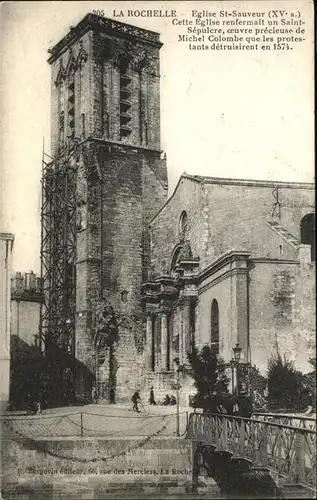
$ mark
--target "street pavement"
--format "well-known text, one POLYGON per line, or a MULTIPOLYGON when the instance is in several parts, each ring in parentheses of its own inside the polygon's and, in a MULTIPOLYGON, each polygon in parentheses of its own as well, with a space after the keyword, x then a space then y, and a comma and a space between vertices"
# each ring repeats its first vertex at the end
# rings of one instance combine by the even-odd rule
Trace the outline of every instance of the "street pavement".
MULTIPOLYGON (((33 438, 83 437, 91 437, 95 436, 121 438, 132 436, 150 436, 154 435, 171 436, 176 436, 177 430, 177 411, 176 406, 146 406, 139 414, 133 411, 131 405, 119 404, 111 405, 107 404, 101 405, 94 405, 63 407, 44 410, 41 415, 7 415, 6 420, 10 423, 10 427, 23 436, 33 438)), ((185 435, 186 423, 191 408, 180 407, 179 412, 179 435, 185 435)))

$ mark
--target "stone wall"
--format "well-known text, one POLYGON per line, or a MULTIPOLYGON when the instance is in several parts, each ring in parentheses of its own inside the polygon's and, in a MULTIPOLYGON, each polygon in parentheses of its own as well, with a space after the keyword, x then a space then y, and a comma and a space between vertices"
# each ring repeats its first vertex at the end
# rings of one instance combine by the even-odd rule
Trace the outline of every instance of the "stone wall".
POLYGON ((182 211, 186 210, 188 218, 187 235, 194 257, 199 257, 199 272, 196 280, 199 294, 196 325, 196 340, 201 345, 210 342, 211 314, 212 299, 217 299, 219 307, 220 355, 227 361, 231 358, 233 345, 238 340, 242 348, 242 353, 247 361, 248 335, 251 349, 251 362, 259 367, 262 373, 266 373, 268 357, 276 350, 276 340, 282 353, 295 360, 298 369, 309 370, 307 349, 314 344, 315 282, 313 275, 314 264, 310 259, 309 246, 300 244, 300 222, 304 215, 314 211, 313 186, 306 184, 278 184, 278 198, 274 182, 249 181, 192 177, 183 175, 173 195, 151 223, 152 261, 156 274, 169 271, 175 248, 180 244, 179 223, 182 211), (231 270, 221 269, 224 279, 218 276, 218 271, 209 272, 209 278, 204 279, 205 273, 232 249, 250 254, 246 272, 249 276, 249 290, 246 282, 237 284, 231 270))
POLYGON ((118 315, 119 327, 119 339, 114 348, 114 364, 116 368, 117 391, 116 400, 132 392, 141 381, 143 362, 143 338, 145 321, 141 299, 141 284, 149 269, 149 239, 147 227, 149 220, 163 203, 166 197, 166 165, 159 152, 150 152, 114 145, 110 147, 103 143, 91 147, 94 153, 89 154, 90 148, 84 160, 85 164, 80 169, 78 175, 78 198, 82 190, 87 190, 87 200, 83 201, 82 210, 86 210, 86 225, 78 232, 77 243, 77 288, 76 357, 94 372, 92 311, 94 301, 101 297, 109 301, 118 315))
MULTIPOLYGON (((272 219, 272 213, 276 202, 272 192, 275 187, 274 182, 240 181, 215 179, 189 176, 183 175, 176 190, 167 203, 151 223, 152 250, 153 262, 159 274, 162 268, 162 261, 166 261, 167 265, 171 262, 174 248, 179 242, 178 226, 181 213, 185 209, 188 216, 188 235, 194 256, 199 256, 201 270, 221 255, 232 249, 245 250, 251 253, 253 257, 259 257, 278 258, 297 259, 298 255, 294 247, 271 230, 265 223, 272 219)), ((300 222, 303 216, 314 211, 314 193, 313 186, 308 184, 295 184, 288 187, 284 184, 279 188, 279 209, 280 217, 273 218, 296 238, 300 239, 300 222)))
POLYGON ((241 358, 245 363, 249 358, 248 331, 248 298, 249 256, 247 252, 228 252, 218 259, 210 266, 203 271, 197 278, 198 299, 196 315, 200 323, 196 325, 195 332, 196 343, 200 348, 204 345, 216 340, 211 338, 212 315, 211 314, 213 301, 216 301, 217 309, 217 320, 219 335, 219 356, 227 363, 232 359, 232 347, 238 342, 242 350, 241 351, 241 358))
POLYGON ((304 276, 299 264, 262 262, 257 262, 250 272, 250 336, 252 359, 252 364, 256 364, 264 375, 267 368, 267 361, 270 355, 277 353, 277 348, 281 355, 285 355, 294 361, 297 368, 306 372, 311 370, 308 361, 309 342, 314 340, 314 319, 315 315, 314 297, 315 279, 312 274, 304 276), (304 304, 299 304, 305 296, 303 288, 309 291, 304 304))
POLYGON ((39 333, 40 311, 40 302, 23 300, 22 301, 16 300, 11 300, 11 336, 16 336, 25 342, 29 345, 34 345, 35 341, 35 335, 37 338, 39 333))
POLYGON ((72 475, 73 480, 83 475, 92 477, 98 475, 102 475, 104 481, 121 481, 128 480, 131 476, 138 480, 146 477, 150 478, 164 476, 184 477, 191 478, 192 464, 192 444, 190 440, 168 437, 153 437, 145 442, 145 437, 120 439, 98 438, 74 438, 52 439, 28 441, 22 438, 12 439, 3 439, 2 460, 3 487, 13 482, 18 483, 20 478, 25 482, 40 481, 46 484, 60 477, 72 475))
POLYGON ((190 241, 192 252, 194 257, 198 256, 201 252, 201 248, 203 232, 203 219, 201 205, 201 197, 200 186, 198 183, 189 181, 182 177, 173 195, 150 224, 151 232, 151 262, 156 275, 158 275, 167 271, 169 272, 174 252, 180 241, 179 221, 182 211, 188 212, 188 220, 187 224, 188 230, 188 238, 190 241))

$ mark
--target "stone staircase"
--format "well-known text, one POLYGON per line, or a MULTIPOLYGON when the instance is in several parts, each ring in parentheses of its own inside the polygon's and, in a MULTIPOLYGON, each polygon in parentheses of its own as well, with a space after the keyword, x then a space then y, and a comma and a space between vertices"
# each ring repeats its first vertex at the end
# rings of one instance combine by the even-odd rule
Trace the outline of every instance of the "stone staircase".
POLYGON ((212 484, 201 481, 199 487, 199 492, 192 492, 190 482, 180 478, 171 478, 166 477, 158 482, 154 480, 138 481, 133 483, 123 482, 108 482, 104 484, 93 479, 84 482, 76 480, 70 481, 60 481, 55 484, 47 485, 35 484, 31 486, 22 485, 18 487, 4 490, 3 500, 62 500, 82 499, 89 500, 118 499, 123 497, 126 499, 169 499, 211 499, 224 498, 216 484, 212 484))
POLYGON ((288 243, 296 249, 298 249, 300 242, 295 236, 290 233, 278 222, 274 220, 271 220, 266 222, 269 227, 288 243))
POLYGON ((304 498, 313 498, 311 499, 316 498, 316 492, 315 492, 308 488, 303 485, 297 484, 291 484, 287 482, 281 481, 279 483, 279 489, 281 492, 283 498, 288 499, 297 498, 295 499, 304 498))
POLYGON ((9 428, 2 442, 2 500, 24 500, 119 499, 166 499, 232 498, 237 499, 266 498, 317 498, 312 492, 300 485, 289 484, 277 479, 268 468, 253 466, 250 460, 233 456, 232 452, 219 450, 213 445, 204 445, 199 447, 199 460, 193 460, 192 440, 173 437, 152 438, 138 447, 139 437, 126 439, 102 438, 35 439, 18 436, 9 428), (45 469, 59 471, 69 467, 70 473, 43 473, 45 469), (194 482, 191 474, 194 466, 194 482), (129 469, 138 470, 130 474, 129 469), (29 472, 33 466, 36 472, 29 472), (138 473, 143 469, 145 473, 138 473))
MULTIPOLYGON (((282 480, 268 468, 264 467, 257 467, 253 466, 251 461, 247 459, 233 457, 232 452, 219 450, 213 445, 203 445, 201 449, 203 458, 196 467, 195 476, 198 481, 201 473, 212 476, 220 490, 222 497, 229 498, 240 499, 266 499, 271 498, 278 499, 282 498, 286 499, 297 498, 316 498, 316 493, 303 485, 295 484, 291 484, 282 480)), ((194 481, 194 489, 196 490, 194 481)))
POLYGON ((140 437, 123 439, 105 438, 60 438, 34 439, 19 435, 9 426, 6 430, 2 453, 2 500, 29 500, 116 499, 120 498, 131 499, 169 498, 176 499, 221 498, 220 490, 213 479, 201 478, 197 484, 196 492, 192 492, 192 441, 174 437, 158 437, 150 439, 138 447, 140 437), (144 475, 138 471, 145 471, 144 475))

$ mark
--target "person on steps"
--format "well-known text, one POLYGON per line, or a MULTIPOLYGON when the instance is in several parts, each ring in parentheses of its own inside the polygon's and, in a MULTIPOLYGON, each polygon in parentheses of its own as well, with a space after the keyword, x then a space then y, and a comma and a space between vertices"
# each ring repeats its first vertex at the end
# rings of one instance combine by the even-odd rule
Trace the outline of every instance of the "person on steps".
POLYGON ((140 411, 138 407, 138 404, 141 400, 140 395, 138 390, 136 391, 135 391, 132 397, 133 409, 133 411, 135 411, 139 413, 140 411))

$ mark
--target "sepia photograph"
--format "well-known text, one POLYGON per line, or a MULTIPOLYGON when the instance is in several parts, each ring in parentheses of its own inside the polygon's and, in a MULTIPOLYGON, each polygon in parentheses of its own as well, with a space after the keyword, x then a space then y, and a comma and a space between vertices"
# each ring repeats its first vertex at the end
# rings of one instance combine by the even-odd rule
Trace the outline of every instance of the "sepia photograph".
POLYGON ((314 148, 314 17, 312 0, 96 1, 1 1, 0 6, 0 433, 0 500, 207 499, 316 498, 316 275, 314 148))

